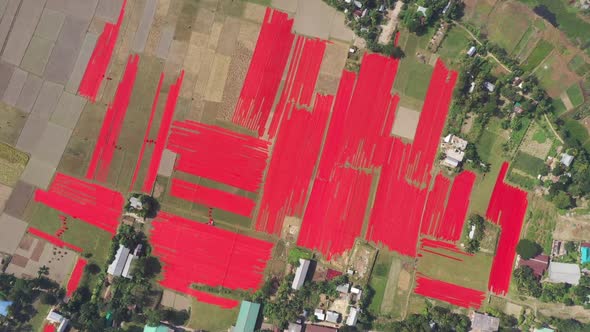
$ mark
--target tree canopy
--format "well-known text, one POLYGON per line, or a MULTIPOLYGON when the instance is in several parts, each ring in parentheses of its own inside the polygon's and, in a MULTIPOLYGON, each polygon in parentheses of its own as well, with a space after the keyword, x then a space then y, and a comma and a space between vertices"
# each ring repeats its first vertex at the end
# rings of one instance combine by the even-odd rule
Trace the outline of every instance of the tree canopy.
POLYGON ((538 255, 542 252, 542 247, 538 244, 530 240, 526 239, 521 239, 518 244, 516 248, 516 252, 522 257, 520 258, 527 260, 532 258, 538 255))

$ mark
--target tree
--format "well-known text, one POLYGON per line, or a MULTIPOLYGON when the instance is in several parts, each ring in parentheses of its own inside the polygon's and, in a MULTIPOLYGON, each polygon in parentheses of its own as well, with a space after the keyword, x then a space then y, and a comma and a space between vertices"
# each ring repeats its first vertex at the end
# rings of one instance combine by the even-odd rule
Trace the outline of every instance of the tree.
POLYGON ((164 313, 155 309, 149 309, 145 311, 146 320, 146 324, 149 326, 159 326, 164 317, 164 313))
POLYGON ((552 200, 555 205, 558 209, 568 209, 574 206, 573 201, 570 195, 564 191, 559 191, 553 198, 552 200))
POLYGON ((576 250, 576 246, 574 242, 570 241, 566 242, 564 247, 568 254, 576 250))
POLYGON ((529 295, 535 297, 539 297, 542 292, 542 288, 540 283, 530 267, 526 266, 522 266, 514 270, 513 275, 517 288, 519 292, 525 295, 529 295))
POLYGON ((42 294, 40 298, 41 303, 47 305, 54 305, 57 303, 57 299, 55 295, 51 293, 46 292, 42 294))
POLYGON ((516 252, 522 257, 520 258, 527 260, 536 256, 542 252, 542 248, 536 243, 530 240, 526 239, 521 239, 518 244, 516 248, 516 252))
POLYGON ((48 267, 44 265, 39 268, 37 274, 38 272, 38 278, 42 278, 40 277, 45 276, 49 275, 49 267, 48 267))

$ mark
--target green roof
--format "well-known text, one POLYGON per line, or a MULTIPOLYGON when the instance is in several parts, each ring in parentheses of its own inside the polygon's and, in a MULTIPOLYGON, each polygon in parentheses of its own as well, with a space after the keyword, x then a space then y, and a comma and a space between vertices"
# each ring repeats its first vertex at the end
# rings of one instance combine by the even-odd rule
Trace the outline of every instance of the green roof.
POLYGON ((154 327, 146 325, 145 324, 143 332, 167 332, 170 330, 165 326, 161 325, 157 327, 154 327))
POLYGON ((238 332, 253 332, 257 321, 260 308, 260 304, 247 301, 242 301, 237 321, 235 327, 233 331, 238 332))

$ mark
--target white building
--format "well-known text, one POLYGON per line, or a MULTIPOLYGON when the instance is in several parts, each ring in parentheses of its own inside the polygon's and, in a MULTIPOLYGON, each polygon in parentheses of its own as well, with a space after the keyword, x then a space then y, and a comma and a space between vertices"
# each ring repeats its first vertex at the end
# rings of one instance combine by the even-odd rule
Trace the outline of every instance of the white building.
POLYGON ((326 316, 323 309, 315 309, 314 314, 315 317, 320 321, 324 321, 326 318, 326 316))
POLYGON ((292 283, 292 289, 296 290, 300 289, 303 285, 305 281, 309 268, 310 264, 310 260, 302 259, 300 257, 299 262, 300 263, 296 271, 296 273, 292 283))
POLYGON ((476 50, 475 46, 472 46, 467 52, 468 55, 471 56, 475 55, 476 51, 476 50))
POLYGON ((112 263, 108 266, 107 273, 116 277, 122 276, 126 278, 131 279, 131 267, 133 262, 137 257, 130 253, 130 249, 127 248, 122 245, 119 245, 119 248, 112 263))
POLYGON ((560 161, 564 166, 569 167, 572 163, 574 159, 574 157, 566 153, 564 153, 561 155, 561 159, 560 161))
POLYGON ((337 324, 340 318, 340 313, 333 311, 327 311, 325 320, 328 322, 332 323, 337 324))
POLYGON ((357 322, 359 311, 356 307, 351 307, 347 318, 346 321, 346 325, 351 326, 355 326, 357 322))
POLYGON ((454 168, 458 167, 463 160, 465 155, 465 150, 467 146, 468 142, 460 137, 450 134, 443 138, 441 145, 441 149, 445 154, 445 158, 442 162, 442 164, 449 167, 454 168))
POLYGON ((56 332, 61 332, 65 331, 68 326, 69 322, 69 320, 58 313, 52 310, 51 310, 46 318, 47 321, 54 325, 58 325, 57 326, 56 332))
POLYGON ((565 263, 551 262, 548 269, 549 279, 550 282, 561 283, 567 283, 573 285, 578 285, 581 275, 580 267, 576 264, 565 263))

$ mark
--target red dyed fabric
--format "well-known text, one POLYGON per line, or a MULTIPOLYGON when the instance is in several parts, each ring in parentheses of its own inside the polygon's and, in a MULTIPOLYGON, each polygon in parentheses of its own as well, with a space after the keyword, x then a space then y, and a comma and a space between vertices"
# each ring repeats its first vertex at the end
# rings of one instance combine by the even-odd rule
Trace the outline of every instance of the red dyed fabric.
POLYGON ((450 180, 441 174, 439 173, 435 178, 432 190, 429 192, 427 201, 422 219, 421 228, 421 234, 437 237, 442 219, 444 218, 445 207, 450 185, 450 180))
POLYGON ((170 86, 163 115, 161 120, 157 138, 153 151, 152 156, 144 182, 142 190, 145 193, 151 194, 154 185, 156 180, 159 167, 164 150, 166 145, 166 141, 174 115, 178 97, 181 89, 184 76, 184 71, 181 72, 175 83, 170 86))
POLYGON ((135 169, 130 186, 129 191, 133 190, 142 163, 143 157, 148 140, 151 129, 152 124, 156 111, 160 93, 162 86, 164 78, 164 74, 162 71, 160 78, 152 106, 150 115, 146 129, 143 142, 139 154, 135 169))
POLYGON ((122 79, 118 86, 113 102, 107 110, 91 160, 86 175, 86 179, 95 179, 101 182, 105 182, 108 176, 115 149, 117 147, 117 143, 130 100, 137 73, 139 61, 138 55, 129 57, 126 68, 122 79))
POLYGON ((87 65, 85 72, 81 80, 78 90, 78 94, 82 96, 87 97, 90 101, 95 102, 98 91, 103 81, 115 47, 124 16, 127 0, 124 0, 122 6, 118 20, 116 24, 109 23, 105 23, 103 30, 96 43, 95 47, 87 65))
POLYGON ((46 323, 43 328, 43 332, 56 332, 57 330, 55 326, 51 324, 47 323, 46 323))
POLYGON ((48 191, 36 190, 35 195, 35 201, 42 203, 50 207, 102 229, 114 235, 119 224, 119 218, 122 212, 124 201, 123 197, 120 193, 101 186, 83 181, 57 172, 53 182, 50 186, 48 191))
POLYGON ((150 235, 150 241, 153 246, 153 252, 163 263, 163 279, 160 283, 165 287, 194 296, 197 300, 218 305, 222 307, 234 307, 238 301, 225 299, 192 289, 191 284, 202 284, 214 287, 221 286, 232 289, 240 289, 253 291, 259 288, 263 280, 263 273, 270 256, 274 244, 186 219, 161 211, 152 223, 153 229, 150 235))
POLYGON ((442 223, 442 227, 437 231, 436 236, 437 238, 450 241, 459 241, 466 218, 470 200, 471 192, 477 176, 472 172, 468 171, 462 171, 454 180, 442 223))
POLYGON ((516 254, 516 247, 518 243, 528 204, 527 193, 524 191, 504 183, 504 179, 508 170, 509 164, 505 162, 502 167, 496 182, 488 207, 486 214, 487 218, 500 226, 501 230, 495 257, 493 261, 488 284, 488 289, 498 295, 504 295, 508 292, 510 284, 512 268, 516 254))
POLYGON ((67 248, 78 252, 82 252, 84 250, 81 248, 66 242, 50 234, 44 232, 40 230, 33 227, 29 227, 28 232, 33 235, 41 238, 49 242, 58 247, 63 248, 67 248))
POLYGON ((71 297, 78 287, 81 279, 83 275, 84 269, 87 264, 87 260, 80 258, 79 257, 74 268, 71 275, 66 287, 66 297, 71 297))
POLYGON ((441 281, 430 278, 421 274, 417 274, 416 281, 417 285, 414 291, 417 294, 443 301, 461 307, 479 309, 485 298, 485 293, 480 291, 441 281))
POLYGON ((279 103, 274 112, 269 130, 269 139, 274 138, 278 129, 281 120, 284 114, 289 115, 295 107, 307 107, 311 106, 312 98, 326 46, 326 41, 317 39, 311 39, 299 36, 298 35, 295 46, 286 80, 279 103))
POLYGON ((171 195, 199 204, 227 211, 244 216, 250 216, 256 204, 252 199, 223 191, 202 186, 177 179, 172 179, 171 195))
POLYGON ((258 191, 267 163, 270 142, 253 137, 233 132, 223 128, 190 120, 174 122, 167 147, 179 155, 174 169, 252 192, 258 191))
POLYGON ((305 203, 314 168, 319 158, 319 154, 331 107, 333 103, 333 96, 327 96, 317 95, 313 112, 295 108, 287 118, 282 121, 263 189, 263 194, 256 224, 256 229, 271 234, 280 235, 285 216, 293 216, 302 217, 305 203))
POLYGON ((252 59, 233 115, 232 122, 246 128, 257 132, 260 137, 264 135, 265 127, 287 63, 294 39, 291 29, 293 25, 293 19, 289 19, 286 13, 267 8, 252 59))

